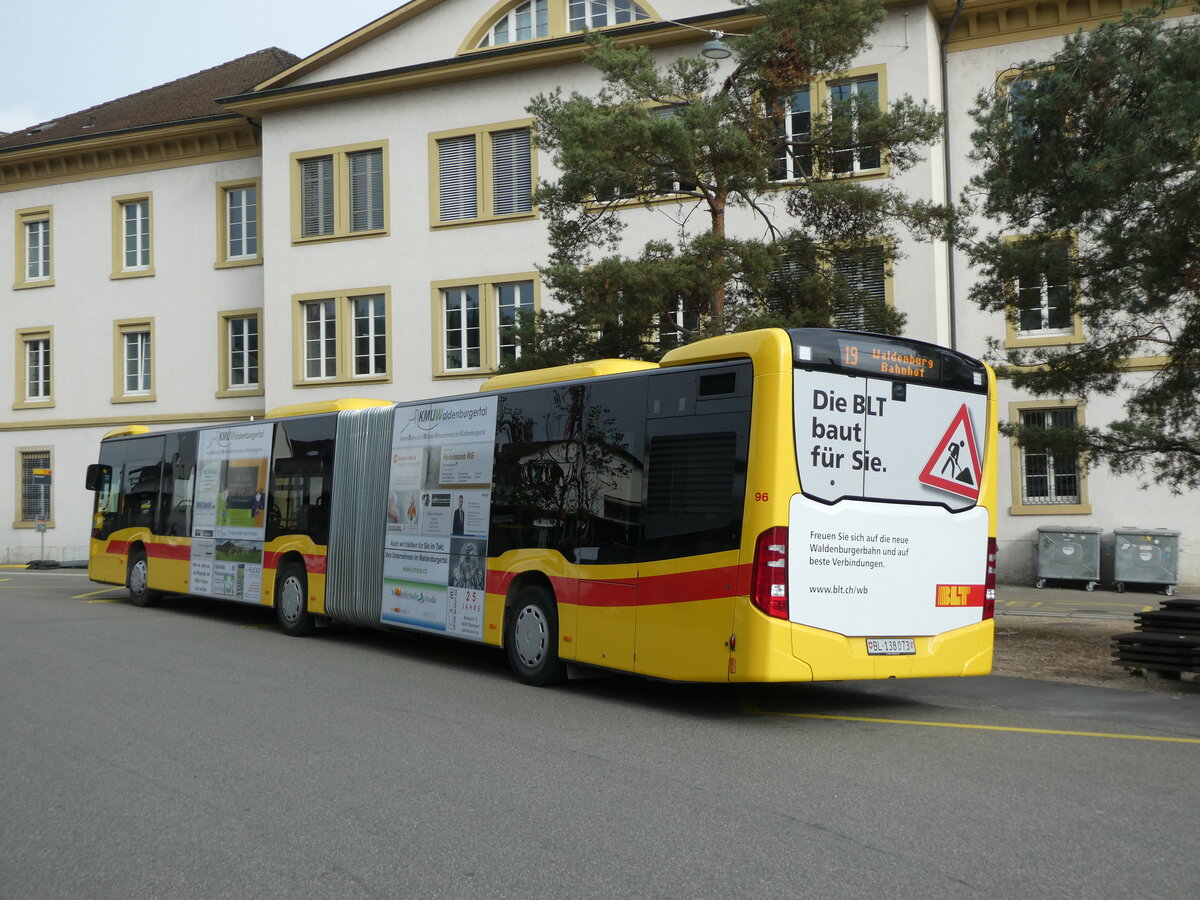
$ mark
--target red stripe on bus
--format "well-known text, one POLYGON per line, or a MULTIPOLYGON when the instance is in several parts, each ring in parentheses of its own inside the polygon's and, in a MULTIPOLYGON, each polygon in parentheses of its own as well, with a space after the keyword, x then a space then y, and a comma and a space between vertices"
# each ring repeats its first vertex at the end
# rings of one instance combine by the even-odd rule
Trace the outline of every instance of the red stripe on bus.
MULTIPOLYGON (((190 561, 191 553, 191 543, 159 543, 154 542, 144 544, 148 557, 155 559, 183 561, 190 561)), ((325 555, 313 554, 302 554, 308 573, 326 575, 327 567, 327 559, 325 555)), ((131 542, 122 540, 109 540, 104 551, 108 554, 125 555, 129 553, 131 542)), ((278 562, 282 554, 277 552, 264 552, 264 567, 268 569, 278 569, 278 562)))
MULTIPOLYGON (((551 577, 551 581, 561 602, 590 607, 646 606, 699 601, 736 595, 740 576, 748 578, 742 571, 746 566, 729 566, 695 571, 653 576, 643 576, 637 579, 611 579, 551 577), (576 600, 569 599, 577 592, 570 589, 572 585, 580 587, 576 600), (629 590, 636 583, 636 591, 629 590)), ((504 571, 488 571, 486 592, 505 595, 517 573, 504 571)))
POLYGON ((190 561, 190 544, 174 544, 150 543, 146 545, 148 557, 158 559, 181 561, 190 561))
MULTIPOLYGON (((300 554, 305 561, 306 571, 311 574, 325 575, 327 571, 327 559, 326 555, 308 554, 300 554)), ((280 559, 284 554, 280 552, 264 552, 264 568, 271 570, 278 569, 280 559)))

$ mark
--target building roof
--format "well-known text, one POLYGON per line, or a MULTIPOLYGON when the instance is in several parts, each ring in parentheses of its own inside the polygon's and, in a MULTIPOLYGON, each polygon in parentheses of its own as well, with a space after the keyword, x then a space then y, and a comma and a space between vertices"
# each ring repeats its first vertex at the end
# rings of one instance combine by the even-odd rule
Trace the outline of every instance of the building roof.
POLYGON ((103 134, 177 123, 211 117, 228 117, 232 114, 215 102, 216 98, 232 96, 248 90, 299 62, 299 56, 272 46, 192 75, 7 134, 0 134, 0 151, 95 137, 103 134))

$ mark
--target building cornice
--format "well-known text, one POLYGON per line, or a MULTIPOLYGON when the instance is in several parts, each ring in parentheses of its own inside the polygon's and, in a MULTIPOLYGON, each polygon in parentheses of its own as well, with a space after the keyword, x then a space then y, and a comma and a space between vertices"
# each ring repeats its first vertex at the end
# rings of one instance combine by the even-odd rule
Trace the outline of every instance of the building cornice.
MULTIPOLYGON (((1145 8, 1146 0, 1036 0, 1032 2, 1014 2, 1010 0, 966 0, 954 32, 947 41, 947 51, 954 52, 1073 34, 1081 30, 1091 30, 1103 22, 1118 19, 1125 13, 1145 8)), ((943 29, 947 28, 956 6, 955 0, 930 0, 929 7, 933 9, 943 29)), ((1195 7, 1189 3, 1176 6, 1166 15, 1173 17, 1191 14, 1195 7)))
POLYGON ((128 174, 261 155, 259 131, 243 117, 227 114, 205 119, 145 127, 17 148, 0 153, 0 192, 123 174, 128 174))

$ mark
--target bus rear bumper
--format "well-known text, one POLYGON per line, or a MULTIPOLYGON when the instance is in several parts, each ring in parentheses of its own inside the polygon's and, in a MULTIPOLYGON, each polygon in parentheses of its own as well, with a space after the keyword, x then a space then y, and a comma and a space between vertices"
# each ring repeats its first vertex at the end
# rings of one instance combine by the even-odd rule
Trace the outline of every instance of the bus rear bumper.
POLYGON ((738 617, 735 650, 731 655, 730 680, 734 682, 791 682, 975 676, 989 674, 992 666, 994 621, 990 619, 937 635, 913 637, 916 653, 904 655, 873 655, 867 652, 867 638, 849 636, 767 617, 752 610, 738 617))

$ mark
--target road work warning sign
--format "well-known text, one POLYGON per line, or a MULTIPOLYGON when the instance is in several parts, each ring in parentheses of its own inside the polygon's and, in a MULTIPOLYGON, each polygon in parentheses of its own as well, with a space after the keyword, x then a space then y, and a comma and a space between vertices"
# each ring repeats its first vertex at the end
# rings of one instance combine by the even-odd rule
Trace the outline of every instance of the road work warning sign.
POLYGON ((969 408, 964 404, 960 408, 918 477, 920 483, 973 500, 978 500, 982 468, 978 451, 971 426, 969 408))

